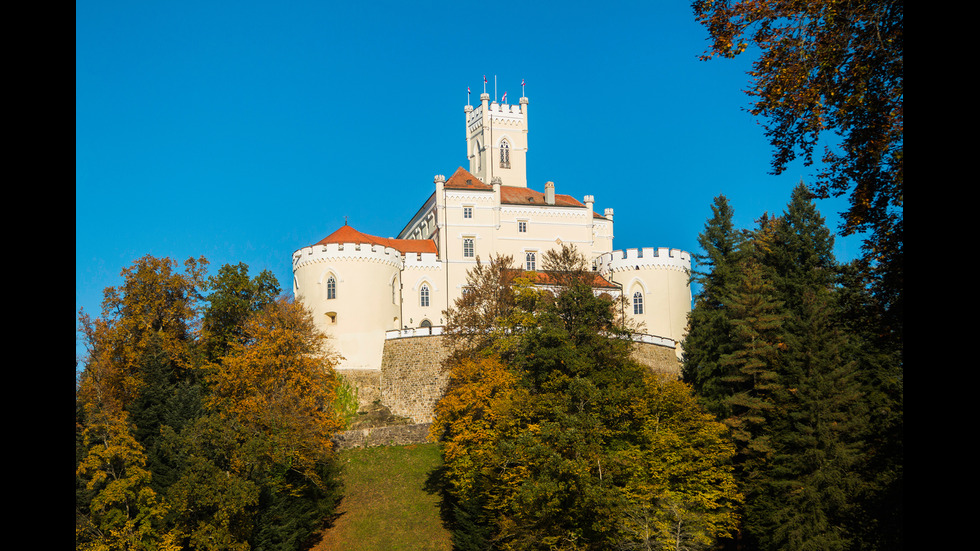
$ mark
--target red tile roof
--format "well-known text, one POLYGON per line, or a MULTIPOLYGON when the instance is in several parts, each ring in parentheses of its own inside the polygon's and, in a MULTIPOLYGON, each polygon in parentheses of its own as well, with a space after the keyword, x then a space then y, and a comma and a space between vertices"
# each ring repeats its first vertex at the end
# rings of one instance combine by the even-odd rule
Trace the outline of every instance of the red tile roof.
POLYGON ((320 241, 315 244, 320 245, 331 243, 354 243, 380 245, 393 248, 403 253, 437 253, 435 241, 428 239, 403 239, 383 238, 363 233, 346 224, 320 241))
MULTIPOLYGON (((527 188, 507 186, 501 186, 501 204, 542 205, 547 205, 544 193, 527 188)), ((575 207, 583 208, 586 206, 569 195, 555 194, 555 201, 554 206, 575 207)))
MULTIPOLYGON (((518 269, 507 269, 506 271, 512 278, 524 274, 533 274, 531 278, 533 284, 545 286, 557 285, 552 272, 546 271, 536 271, 530 272, 518 269)), ((597 273, 591 273, 592 279, 590 284, 592 288, 620 289, 620 286, 611 282, 601 275, 597 273)))
POLYGON ((493 189, 491 185, 486 184, 460 166, 445 184, 445 188, 450 189, 466 189, 492 191, 493 189))

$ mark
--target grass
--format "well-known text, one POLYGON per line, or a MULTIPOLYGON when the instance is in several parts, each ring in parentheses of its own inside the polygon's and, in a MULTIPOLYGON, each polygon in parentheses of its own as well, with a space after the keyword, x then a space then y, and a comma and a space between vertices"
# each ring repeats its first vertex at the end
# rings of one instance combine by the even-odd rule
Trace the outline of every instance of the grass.
POLYGON ((427 490, 430 475, 442 465, 437 444, 404 445, 347 450, 339 453, 343 468, 344 497, 339 507, 338 516, 333 525, 323 533, 323 538, 312 551, 425 550, 442 551, 452 549, 449 532, 444 528, 440 515, 440 496, 432 490, 427 490))

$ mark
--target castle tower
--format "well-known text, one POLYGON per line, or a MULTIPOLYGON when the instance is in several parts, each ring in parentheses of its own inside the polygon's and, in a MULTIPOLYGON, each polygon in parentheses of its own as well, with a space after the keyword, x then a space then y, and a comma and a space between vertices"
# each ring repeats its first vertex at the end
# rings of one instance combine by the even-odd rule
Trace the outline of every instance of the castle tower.
POLYGON ((518 106, 495 101, 490 102, 490 95, 484 92, 481 96, 481 104, 475 107, 468 105, 465 108, 467 156, 469 160, 469 172, 484 182, 490 182, 499 177, 501 185, 527 188, 526 164, 528 124, 527 119, 528 98, 520 97, 518 106))

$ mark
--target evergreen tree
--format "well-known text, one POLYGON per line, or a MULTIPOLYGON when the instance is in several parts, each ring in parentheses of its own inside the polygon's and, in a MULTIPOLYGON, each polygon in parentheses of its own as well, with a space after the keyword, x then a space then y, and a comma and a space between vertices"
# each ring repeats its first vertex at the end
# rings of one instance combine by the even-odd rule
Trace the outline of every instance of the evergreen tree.
POLYGON ((727 305, 731 298, 738 280, 744 235, 732 225, 734 212, 725 196, 721 195, 713 199, 712 214, 698 240, 703 252, 692 255, 696 266, 691 275, 691 286, 699 289, 695 298, 695 305, 689 315, 687 332, 684 342, 683 373, 684 380, 692 385, 705 407, 720 418, 729 416, 724 401, 727 392, 722 382, 726 372, 719 359, 732 351, 732 321, 727 305))

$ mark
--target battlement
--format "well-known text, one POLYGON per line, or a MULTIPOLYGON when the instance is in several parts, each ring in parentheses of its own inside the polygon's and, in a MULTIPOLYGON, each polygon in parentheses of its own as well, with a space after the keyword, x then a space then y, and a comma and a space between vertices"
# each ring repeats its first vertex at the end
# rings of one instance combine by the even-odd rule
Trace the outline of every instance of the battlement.
POLYGON ((330 243, 306 247, 297 251, 293 255, 293 270, 311 263, 342 260, 374 261, 390 265, 400 269, 441 268, 442 264, 437 253, 423 253, 411 252, 403 253, 393 248, 375 244, 349 243, 330 243))
POLYGON ((402 265, 401 252, 393 248, 384 246, 364 243, 327 243, 303 248, 293 253, 293 271, 304 265, 321 262, 343 260, 353 260, 375 262, 387 264, 400 269, 402 265))
POLYGON ((404 269, 430 268, 442 268, 442 263, 439 259, 437 253, 419 253, 409 252, 404 254, 403 259, 402 257, 404 269))
POLYGON ((621 250, 603 254, 593 261, 594 268, 601 273, 605 273, 613 271, 630 270, 648 268, 690 270, 691 266, 691 258, 690 253, 677 249, 662 247, 654 248, 637 248, 621 250))

